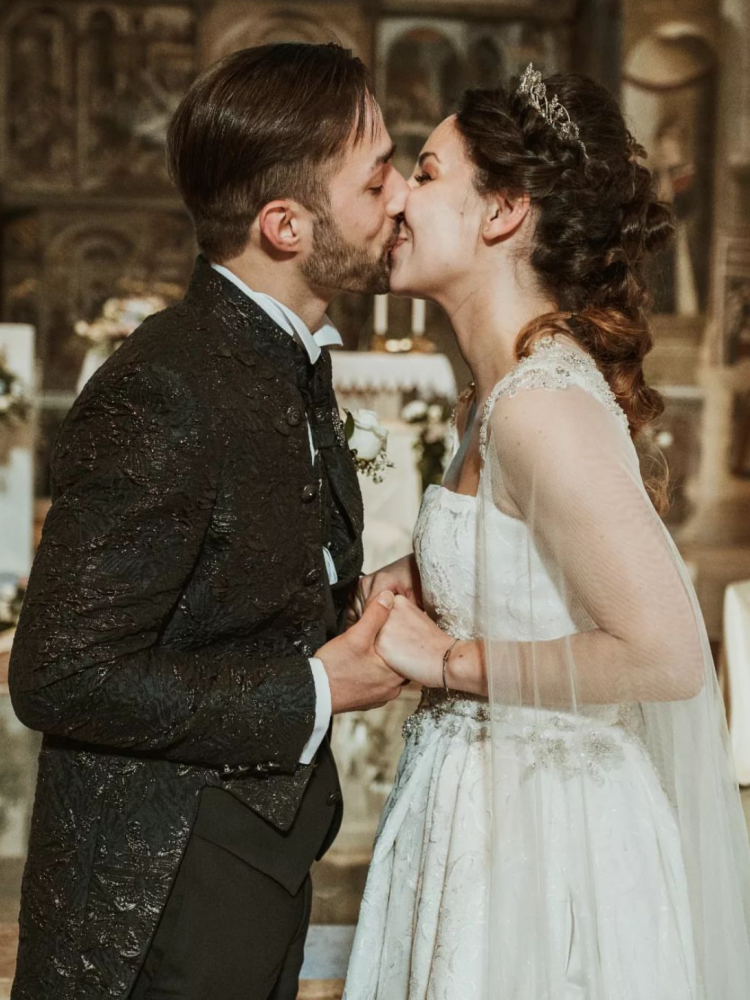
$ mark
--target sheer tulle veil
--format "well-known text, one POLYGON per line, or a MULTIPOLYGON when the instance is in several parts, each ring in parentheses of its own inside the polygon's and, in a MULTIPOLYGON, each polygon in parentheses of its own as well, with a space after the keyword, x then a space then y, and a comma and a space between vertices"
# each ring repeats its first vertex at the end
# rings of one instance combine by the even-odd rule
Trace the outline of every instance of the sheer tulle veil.
POLYGON ((486 1000, 631 1000, 633 983, 639 983, 638 997, 671 1000, 745 1000, 750 994, 750 851, 728 744, 723 708, 701 613, 685 565, 644 488, 627 421, 590 357, 548 337, 495 388, 485 406, 482 436, 483 465, 479 491, 480 616, 488 676, 492 738, 492 866, 486 1000), (508 590, 508 565, 499 566, 493 536, 502 526, 515 584, 508 590))

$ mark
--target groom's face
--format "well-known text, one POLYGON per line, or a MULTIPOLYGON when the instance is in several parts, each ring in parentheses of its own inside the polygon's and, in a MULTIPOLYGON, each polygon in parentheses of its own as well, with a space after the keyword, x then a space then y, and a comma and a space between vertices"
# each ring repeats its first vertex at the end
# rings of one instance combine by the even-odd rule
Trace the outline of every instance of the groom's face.
POLYGON ((317 214, 313 222, 313 248, 303 265, 303 272, 310 283, 327 290, 378 293, 388 292, 390 273, 390 251, 398 232, 398 220, 403 211, 408 189, 406 182, 393 165, 394 146, 383 123, 379 109, 375 107, 368 112, 372 116, 360 142, 350 141, 343 160, 330 181, 328 206, 317 214))

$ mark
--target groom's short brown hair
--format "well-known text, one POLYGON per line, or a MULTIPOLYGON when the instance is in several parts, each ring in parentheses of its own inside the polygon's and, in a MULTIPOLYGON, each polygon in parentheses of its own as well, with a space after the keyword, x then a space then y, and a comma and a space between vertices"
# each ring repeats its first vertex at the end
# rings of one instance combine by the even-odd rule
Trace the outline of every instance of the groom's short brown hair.
POLYGON ((248 243, 250 226, 264 204, 277 198, 293 198, 312 210, 326 207, 331 169, 339 162, 351 137, 362 140, 376 104, 367 68, 358 58, 336 44, 281 43, 240 50, 217 62, 197 78, 177 109, 168 129, 167 148, 169 171, 194 221, 198 246, 211 261, 222 262, 242 252, 248 243))

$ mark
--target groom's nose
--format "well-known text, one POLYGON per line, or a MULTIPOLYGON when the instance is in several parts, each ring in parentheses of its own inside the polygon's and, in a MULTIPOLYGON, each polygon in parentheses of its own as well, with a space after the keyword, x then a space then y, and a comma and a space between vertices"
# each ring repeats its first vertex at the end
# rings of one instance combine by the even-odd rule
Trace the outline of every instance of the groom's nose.
POLYGON ((409 191, 408 184, 402 175, 395 167, 391 166, 388 179, 388 195, 386 203, 386 209, 388 216, 394 219, 403 214, 404 209, 409 191))

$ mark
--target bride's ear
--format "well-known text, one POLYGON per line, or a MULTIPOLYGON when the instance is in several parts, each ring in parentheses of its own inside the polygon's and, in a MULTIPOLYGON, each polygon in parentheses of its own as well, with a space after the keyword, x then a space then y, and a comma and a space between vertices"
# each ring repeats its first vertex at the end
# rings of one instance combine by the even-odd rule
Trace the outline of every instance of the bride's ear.
POLYGON ((513 234, 521 225, 530 211, 531 203, 527 193, 516 196, 497 194, 488 199, 482 230, 482 238, 489 244, 513 234))

